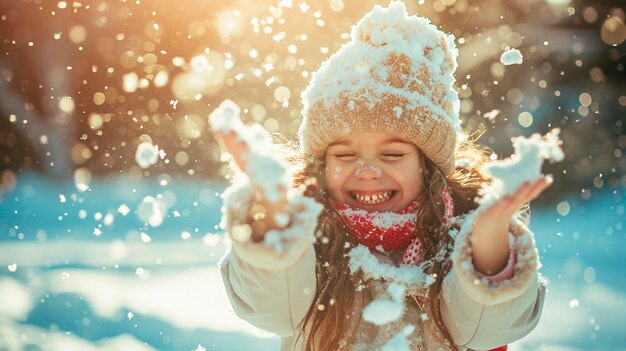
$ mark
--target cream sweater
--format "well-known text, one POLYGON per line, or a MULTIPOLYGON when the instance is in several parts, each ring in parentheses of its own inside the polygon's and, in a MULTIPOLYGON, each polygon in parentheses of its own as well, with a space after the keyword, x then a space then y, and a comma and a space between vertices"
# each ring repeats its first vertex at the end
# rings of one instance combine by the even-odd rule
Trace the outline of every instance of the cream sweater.
MULTIPOLYGON (((252 194, 248 184, 239 184, 228 189, 225 193, 223 225, 232 238, 232 248, 221 261, 221 270, 227 293, 234 310, 241 318, 262 329, 275 333, 281 337, 281 350, 304 350, 304 338, 300 333, 303 320, 313 301, 316 288, 316 259, 312 243, 319 205, 312 200, 296 194, 290 195, 291 223, 282 233, 273 233, 265 243, 255 243, 244 240, 236 240, 238 231, 245 222, 252 200, 252 194)), ((461 348, 485 350, 508 344, 528 334, 537 324, 542 310, 546 289, 545 284, 538 274, 538 255, 532 233, 519 222, 511 225, 512 251, 516 254, 512 278, 496 282, 489 281, 475 271, 472 265, 469 233, 462 230, 457 236, 454 250, 451 256, 453 267, 444 280, 441 312, 445 323, 455 343, 461 348)), ((366 276, 365 288, 356 292, 356 300, 347 350, 379 350, 393 337, 409 324, 416 328, 407 338, 410 350, 449 350, 432 319, 419 308, 409 295, 420 291, 408 288, 404 311, 400 318, 380 327, 361 318, 363 309, 372 301, 385 296, 387 287, 394 279, 366 276)), ((379 256, 383 264, 386 257, 379 256)))

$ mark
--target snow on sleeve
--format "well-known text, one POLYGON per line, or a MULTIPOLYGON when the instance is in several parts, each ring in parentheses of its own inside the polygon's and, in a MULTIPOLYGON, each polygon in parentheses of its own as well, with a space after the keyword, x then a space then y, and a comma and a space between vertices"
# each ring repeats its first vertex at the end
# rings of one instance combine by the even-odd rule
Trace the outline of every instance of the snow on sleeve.
MULTIPOLYGON (((319 214, 322 210, 323 206, 310 197, 304 196, 298 189, 290 188, 287 193, 289 224, 281 230, 271 230, 266 233, 263 242, 254 242, 250 241, 251 228, 248 223, 247 218, 252 200, 254 196, 251 184, 247 182, 236 182, 224 191, 223 196, 222 216, 220 226, 226 230, 231 240, 233 252, 237 252, 239 258, 245 262, 257 268, 274 271, 288 267, 301 258, 305 250, 311 249, 315 239, 315 231, 319 214)), ((227 258, 231 255, 225 255, 220 266, 227 258)))
POLYGON ((490 202, 513 193, 526 181, 533 182, 541 177, 541 168, 544 160, 555 162, 561 161, 564 157, 563 151, 560 147, 561 141, 558 137, 560 130, 555 128, 544 136, 537 134, 533 134, 530 138, 520 137, 511 138, 515 152, 510 158, 500 161, 491 162, 485 166, 485 170, 493 176, 493 182, 484 188, 484 195, 480 201, 481 203, 490 202))
POLYGON ((260 188, 265 198, 270 202, 279 200, 283 191, 289 205, 286 213, 275 213, 274 220, 279 224, 287 226, 280 230, 270 230, 265 234, 263 244, 277 252, 285 252, 290 243, 306 237, 314 243, 314 232, 322 206, 313 199, 305 196, 297 189, 291 187, 291 173, 285 161, 277 156, 269 134, 258 124, 247 126, 242 123, 239 117, 240 110, 238 106, 231 101, 226 100, 214 111, 209 115, 209 121, 214 131, 224 133, 234 132, 239 140, 247 144, 247 152, 242 156, 246 162, 245 174, 237 174, 237 181, 222 194, 223 201, 221 227, 229 230, 230 237, 239 242, 247 242, 251 235, 251 228, 245 219, 249 212, 244 208, 254 201, 254 189, 253 184, 260 188), (245 182, 247 176, 251 182, 245 182))
POLYGON ((415 329, 415 325, 407 325, 397 334, 392 338, 382 347, 381 351, 410 351, 409 344, 407 338, 413 333, 415 329))
POLYGON ((369 322, 380 326, 399 319, 402 315, 404 311, 404 294, 405 290, 403 286, 395 283, 390 283, 387 289, 387 293, 392 299, 384 298, 374 300, 367 305, 363 312, 364 319, 369 322))
POLYGON ((293 225, 287 227, 281 230, 271 230, 266 233, 264 240, 265 245, 272 248, 277 252, 281 252, 285 251, 285 243, 292 240, 296 240, 304 236, 308 236, 312 244, 315 240, 313 234, 317 225, 317 219, 323 208, 324 207, 312 198, 304 196, 296 189, 289 189, 287 198, 290 205, 291 217, 293 221, 293 225))
POLYGON ((265 129, 256 123, 250 126, 245 126, 240 119, 240 108, 233 102, 229 100, 225 100, 210 114, 209 119, 212 129, 218 132, 225 133, 234 132, 237 136, 238 140, 245 142, 248 147, 248 151, 243 156, 246 161, 246 166, 245 173, 250 179, 250 180, 261 188, 266 199, 271 202, 278 201, 281 195, 281 191, 285 191, 291 183, 290 175, 287 169, 286 162, 272 154, 273 149, 271 137, 265 129))
POLYGON ((518 49, 510 49, 501 54, 500 61, 500 62, 505 65, 522 64, 523 60, 523 57, 521 53, 518 49))

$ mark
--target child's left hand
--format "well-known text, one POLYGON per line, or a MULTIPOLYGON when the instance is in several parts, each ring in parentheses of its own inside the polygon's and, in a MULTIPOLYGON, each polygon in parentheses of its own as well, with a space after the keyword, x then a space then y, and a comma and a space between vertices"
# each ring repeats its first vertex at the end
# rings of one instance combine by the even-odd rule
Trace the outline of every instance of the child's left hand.
POLYGON ((523 183, 514 193, 503 197, 489 207, 476 218, 473 225, 473 231, 475 234, 484 232, 489 233, 497 229, 508 226, 513 215, 525 204, 536 198, 546 189, 551 185, 553 181, 551 176, 544 176, 533 183, 527 182, 523 183))
POLYGON ((508 226, 514 214, 526 203, 536 198, 546 189, 551 185, 553 181, 551 176, 545 176, 532 183, 526 182, 519 187, 513 194, 503 197, 490 206, 476 217, 472 226, 472 248, 475 268, 480 272, 484 274, 492 274, 501 270, 506 263, 506 259, 508 256, 508 226))

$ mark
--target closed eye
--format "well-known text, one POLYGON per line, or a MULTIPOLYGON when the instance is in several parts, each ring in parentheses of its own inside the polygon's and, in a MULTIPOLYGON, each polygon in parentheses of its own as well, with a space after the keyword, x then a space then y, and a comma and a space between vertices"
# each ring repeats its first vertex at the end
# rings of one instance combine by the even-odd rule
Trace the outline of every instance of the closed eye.
POLYGON ((401 158, 405 155, 401 153, 385 153, 387 154, 383 154, 382 157, 389 160, 396 160, 401 158))
POLYGON ((357 159, 358 155, 354 153, 345 153, 343 154, 336 154, 335 157, 336 158, 342 161, 353 161, 357 159))

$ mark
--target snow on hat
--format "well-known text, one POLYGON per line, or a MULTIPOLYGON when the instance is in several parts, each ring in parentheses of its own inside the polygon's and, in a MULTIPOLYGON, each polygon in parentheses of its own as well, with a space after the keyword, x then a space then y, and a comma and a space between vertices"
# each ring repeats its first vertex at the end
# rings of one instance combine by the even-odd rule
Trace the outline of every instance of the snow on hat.
POLYGON ((404 3, 393 0, 387 8, 376 6, 351 28, 351 41, 345 44, 327 60, 322 63, 301 95, 303 120, 298 131, 301 151, 316 156, 322 156, 329 144, 351 133, 368 132, 384 132, 412 142, 447 175, 453 170, 456 132, 460 130, 459 109, 459 98, 453 87, 455 80, 453 74, 457 66, 458 51, 454 43, 454 37, 439 30, 426 18, 408 15, 404 3))

